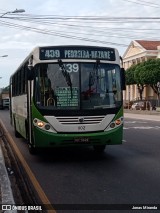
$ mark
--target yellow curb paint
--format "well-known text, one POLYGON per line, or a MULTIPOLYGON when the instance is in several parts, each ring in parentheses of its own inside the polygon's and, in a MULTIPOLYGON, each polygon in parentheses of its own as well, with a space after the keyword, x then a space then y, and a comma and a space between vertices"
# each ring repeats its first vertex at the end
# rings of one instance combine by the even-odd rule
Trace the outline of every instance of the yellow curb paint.
POLYGON ((47 212, 52 213, 56 213, 56 212, 53 208, 50 202, 40 185, 38 181, 31 170, 26 161, 22 155, 13 139, 8 131, 1 120, 0 118, 0 124, 4 130, 4 134, 7 139, 9 143, 12 147, 18 158, 26 172, 31 182, 32 183, 35 190, 38 194, 39 197, 42 202, 42 204, 47 204, 48 207, 50 207, 48 211, 47 209, 47 212))

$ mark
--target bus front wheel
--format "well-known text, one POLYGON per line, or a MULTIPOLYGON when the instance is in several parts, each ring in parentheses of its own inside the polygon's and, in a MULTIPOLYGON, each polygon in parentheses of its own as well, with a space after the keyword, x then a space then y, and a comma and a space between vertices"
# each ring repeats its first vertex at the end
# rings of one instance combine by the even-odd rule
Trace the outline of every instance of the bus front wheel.
POLYGON ((28 144, 29 152, 30 154, 35 155, 37 152, 36 148, 34 147, 30 144, 28 144))
POLYGON ((99 154, 103 153, 105 151, 106 145, 96 145, 94 146, 93 147, 95 152, 99 154))

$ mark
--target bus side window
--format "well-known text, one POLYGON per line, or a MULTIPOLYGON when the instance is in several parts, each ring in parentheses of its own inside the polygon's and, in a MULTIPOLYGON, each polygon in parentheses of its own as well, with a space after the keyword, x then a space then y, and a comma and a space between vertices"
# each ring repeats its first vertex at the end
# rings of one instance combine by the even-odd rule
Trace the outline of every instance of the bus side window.
POLYGON ((40 75, 40 82, 41 98, 41 104, 44 106, 55 105, 54 94, 54 92, 52 88, 51 87, 51 82, 47 75, 47 71, 45 70, 41 70, 40 75))

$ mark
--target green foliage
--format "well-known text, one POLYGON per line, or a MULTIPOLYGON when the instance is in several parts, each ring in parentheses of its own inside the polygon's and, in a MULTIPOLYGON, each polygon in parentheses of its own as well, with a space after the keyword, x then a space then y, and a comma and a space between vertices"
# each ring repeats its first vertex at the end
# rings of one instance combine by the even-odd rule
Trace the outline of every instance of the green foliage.
POLYGON ((150 59, 148 60, 143 62, 132 66, 128 69, 126 71, 126 84, 128 85, 133 84, 137 84, 140 93, 144 92, 143 91, 143 89, 145 85, 150 85, 156 94, 158 94, 157 82, 160 82, 160 59, 150 59))
POLYGON ((2 89, 3 93, 8 93, 9 91, 9 86, 6 87, 2 89))
POLYGON ((134 74, 134 78, 136 82, 136 84, 141 84, 141 85, 145 84, 143 80, 142 79, 142 74, 144 73, 145 75, 145 65, 144 67, 145 63, 146 62, 142 62, 142 63, 136 65, 136 68, 134 74))
POLYGON ((158 81, 160 81, 160 59, 151 59, 147 61, 142 63, 141 64, 140 66, 136 68, 135 73, 136 82, 138 79, 142 84, 153 85, 153 84, 157 84, 158 81), (138 77, 139 75, 139 79, 138 77))
POLYGON ((150 85, 156 94, 158 94, 157 82, 160 81, 160 59, 149 59, 148 61, 141 63, 141 66, 137 67, 135 71, 135 78, 137 82, 139 80, 140 83, 144 85, 150 85), (139 75, 139 79, 138 77, 139 75))
POLYGON ((136 70, 136 65, 133 65, 127 69, 125 73, 126 83, 128 85, 136 84, 136 82, 134 76, 135 68, 136 70))

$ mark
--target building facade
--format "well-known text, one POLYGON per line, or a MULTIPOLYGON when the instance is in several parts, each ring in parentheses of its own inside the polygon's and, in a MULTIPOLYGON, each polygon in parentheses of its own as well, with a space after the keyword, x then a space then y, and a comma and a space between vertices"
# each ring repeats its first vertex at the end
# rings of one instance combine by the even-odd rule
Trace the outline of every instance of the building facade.
MULTIPOLYGON (((153 41, 139 40, 135 40, 133 41, 132 41, 126 50, 123 56, 123 66, 126 71, 131 65, 140 63, 141 62, 149 60, 147 59, 160 58, 160 41, 153 41)), ((134 102, 140 100, 140 95, 139 93, 136 85, 127 85, 126 87, 126 91, 124 91, 124 103, 127 103, 131 101, 134 102)), ((142 96, 144 101, 145 100, 150 101, 152 104, 156 104, 157 100, 157 96, 154 92, 152 88, 150 86, 146 85, 145 87, 142 96)))

